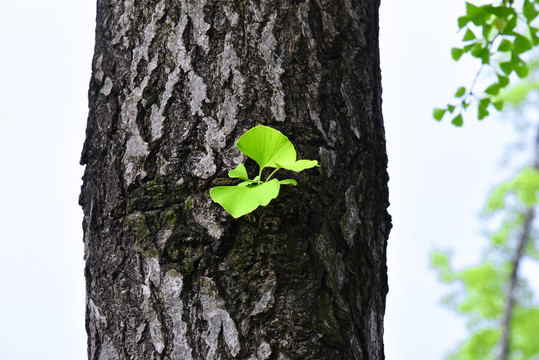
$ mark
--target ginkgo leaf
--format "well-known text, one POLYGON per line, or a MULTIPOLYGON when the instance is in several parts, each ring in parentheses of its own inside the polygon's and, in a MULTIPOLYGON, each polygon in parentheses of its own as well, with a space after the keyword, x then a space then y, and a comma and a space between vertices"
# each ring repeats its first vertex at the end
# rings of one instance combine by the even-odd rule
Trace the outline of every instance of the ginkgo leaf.
POLYGON ((225 186, 215 187, 210 190, 210 195, 214 201, 218 203, 229 213, 234 217, 237 218, 253 211, 260 206, 266 206, 270 201, 278 196, 280 188, 280 183, 278 179, 273 179, 260 185, 242 186, 225 186))
POLYGON ((523 81, 511 87, 500 92, 497 96, 493 98, 493 101, 504 101, 516 106, 522 102, 526 99, 530 91, 539 89, 539 81, 523 81))
POLYGON ((297 185, 297 181, 293 179, 280 180, 276 179, 269 180, 276 171, 282 168, 298 172, 319 165, 317 160, 296 160, 297 155, 293 145, 286 136, 279 131, 263 125, 259 125, 243 134, 236 144, 240 151, 258 163, 260 167, 259 174, 253 180, 249 179, 246 167, 242 163, 228 172, 229 177, 244 180, 235 186, 223 186, 215 187, 210 190, 210 195, 213 200, 218 203, 235 218, 248 214, 260 206, 266 206, 270 201, 278 196, 280 185, 297 185), (272 167, 277 169, 269 175, 263 183, 260 178, 264 167, 272 167))
POLYGON ((297 181, 293 179, 282 179, 284 180, 279 180, 279 183, 282 185, 291 185, 295 186, 297 185, 297 181))
POLYGON ((236 145, 240 151, 258 163, 261 169, 268 167, 278 167, 276 163, 288 164, 296 161, 296 152, 293 145, 286 136, 277 130, 263 125, 259 125, 249 130, 238 140, 236 145))
POLYGON ((244 180, 249 180, 246 168, 245 167, 241 162, 236 168, 231 170, 228 172, 228 176, 231 178, 238 178, 244 180))
POLYGON ((276 163, 276 165, 280 168, 281 168, 297 172, 303 171, 303 170, 319 166, 317 160, 299 160, 291 163, 286 164, 276 163))

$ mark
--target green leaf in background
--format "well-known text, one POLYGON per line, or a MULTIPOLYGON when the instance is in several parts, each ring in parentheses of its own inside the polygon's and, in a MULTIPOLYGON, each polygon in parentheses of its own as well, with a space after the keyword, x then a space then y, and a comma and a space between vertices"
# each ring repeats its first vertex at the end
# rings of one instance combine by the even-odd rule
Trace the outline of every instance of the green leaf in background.
POLYGON ((451 51, 451 55, 454 60, 457 61, 460 59, 464 52, 464 50, 459 48, 452 48, 451 51))
POLYGON ((280 183, 278 179, 273 179, 260 185, 242 186, 225 186, 215 187, 210 190, 210 194, 213 200, 218 203, 229 213, 234 217, 237 218, 253 211, 260 206, 264 206, 268 205, 270 201, 278 196, 280 188, 280 183))
POLYGON ((489 262, 477 266, 466 269, 458 273, 458 277, 462 279, 466 287, 467 298, 459 306, 459 310, 463 312, 480 312, 481 316, 486 319, 491 319, 499 317, 502 314, 504 306, 504 283, 506 276, 505 271, 496 267, 493 263, 489 262))
POLYGON ((496 109, 496 110, 501 111, 503 110, 504 102, 502 101, 497 101, 492 103, 493 105, 496 109))
POLYGON ((465 95, 466 92, 466 88, 464 87, 459 87, 454 96, 458 98, 459 98, 465 95))
POLYGON ((490 98, 486 98, 479 100, 479 107, 485 109, 490 105, 490 98))
POLYGON ((481 120, 485 118, 489 115, 489 111, 486 108, 486 107, 479 106, 478 109, 478 120, 481 120))
POLYGON ((532 42, 534 46, 539 45, 539 38, 537 35, 539 29, 536 28, 531 26, 528 26, 529 35, 532 42))
POLYGON ((521 54, 532 49, 533 45, 530 40, 523 36, 524 35, 516 34, 515 39, 513 43, 513 47, 514 51, 518 54, 521 54))
POLYGON ((513 70, 513 66, 511 62, 500 62, 499 65, 502 71, 508 76, 510 75, 513 70))
POLYGON ((517 25, 519 17, 518 15, 514 13, 514 9, 512 14, 506 18, 507 22, 505 27, 502 32, 503 35, 512 35, 516 34, 514 32, 515 28, 517 25))
POLYGON ((512 42, 507 39, 503 39, 500 43, 498 47, 498 51, 502 52, 511 51, 512 49, 512 42))
POLYGON ((537 199, 536 195, 539 189, 539 171, 535 170, 531 168, 524 168, 520 173, 514 180, 514 189, 519 200, 523 202, 526 205, 530 207, 537 203, 537 199))
POLYGON ((441 121, 444 115, 447 110, 445 109, 443 109, 437 108, 433 110, 433 116, 437 121, 441 121))
POLYGON ((520 78, 524 78, 528 76, 529 72, 529 68, 527 64, 525 63, 523 63, 521 64, 515 68, 515 71, 520 78))
POLYGON ((455 280, 455 276, 451 270, 449 262, 449 254, 441 252, 436 251, 431 253, 431 267, 435 269, 439 272, 441 281, 449 283, 455 280))
POLYGON ((526 308, 519 306, 514 309, 514 318, 511 330, 511 342, 515 348, 519 349, 522 355, 521 359, 536 359, 539 352, 539 342, 535 335, 539 334, 539 307, 526 308))
POLYGON ((452 120, 452 124, 458 127, 462 126, 463 124, 463 118, 461 114, 459 114, 452 120))
POLYGON ((495 359, 495 348, 498 343, 500 336, 500 329, 494 328, 485 328, 487 329, 482 329, 472 335, 470 339, 462 345, 457 353, 447 358, 449 360, 464 360, 487 359, 495 359))
POLYGON ((485 10, 484 6, 478 7, 468 2, 466 2, 466 15, 476 26, 480 26, 484 25, 489 15, 485 10))
POLYGON ((461 29, 470 22, 470 19, 466 16, 462 16, 458 18, 458 25, 459 29, 461 29))
POLYGON ((496 102, 500 101, 507 102, 514 106, 517 106, 527 98, 529 92, 533 90, 539 90, 539 81, 523 81, 515 85, 510 88, 502 90, 499 94, 492 99, 492 100, 496 102))
POLYGON ((501 87, 505 87, 510 84, 508 83, 510 82, 508 77, 507 76, 499 75, 499 74, 497 75, 498 79, 498 83, 499 83, 501 87))
POLYGON ((475 34, 469 29, 468 28, 463 38, 463 41, 468 41, 475 40, 476 38, 475 34))
POLYGON ((501 184, 494 189, 487 200, 487 204, 485 209, 487 212, 491 212, 499 210, 504 208, 505 198, 506 194, 511 190, 512 186, 512 181, 508 181, 501 184))
POLYGON ((485 89, 485 93, 491 95, 496 95, 499 93, 500 89, 500 84, 498 83, 494 83, 485 89))
POLYGON ((525 0, 523 4, 523 14, 526 19, 528 24, 532 22, 539 14, 539 11, 536 10, 535 5, 528 0, 525 0))

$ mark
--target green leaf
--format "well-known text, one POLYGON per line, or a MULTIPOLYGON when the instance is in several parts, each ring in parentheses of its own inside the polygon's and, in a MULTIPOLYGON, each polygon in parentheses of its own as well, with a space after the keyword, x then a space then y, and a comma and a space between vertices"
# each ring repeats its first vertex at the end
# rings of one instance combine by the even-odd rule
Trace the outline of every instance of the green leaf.
POLYGON ((444 115, 447 110, 445 109, 443 109, 437 108, 433 110, 433 116, 437 121, 441 121, 444 115))
POLYGON ((496 353, 494 352, 495 348, 499 341, 500 335, 500 328, 486 328, 479 330, 475 333, 464 343, 461 346, 457 353, 452 356, 451 359, 494 359, 496 353))
POLYGON ((293 179, 282 179, 284 180, 279 180, 279 183, 282 185, 290 185, 295 186, 297 185, 297 181, 293 179))
POLYGON ((247 186, 221 186, 210 189, 210 195, 214 201, 218 203, 229 213, 234 217, 238 218, 253 211, 260 206, 266 206, 270 201, 278 196, 280 188, 280 183, 278 179, 273 179, 265 183, 259 185, 247 186))
POLYGON ((484 39, 488 40, 486 41, 491 41, 494 36, 498 33, 496 26, 490 25, 489 26, 488 24, 483 26, 482 34, 484 39))
POLYGON ((514 187, 516 192, 517 197, 526 205, 531 207, 537 203, 537 199, 536 195, 539 190, 539 171, 529 168, 524 168, 521 172, 515 179, 514 183, 514 187))
POLYGON ((485 10, 485 6, 478 7, 470 3, 466 2, 466 15, 476 26, 480 26, 484 25, 489 15, 485 10))
POLYGON ((493 98, 493 101, 501 101, 508 102, 514 106, 518 106, 521 102, 525 100, 529 92, 533 90, 539 90, 539 81, 524 81, 515 85, 508 89, 501 91, 499 95, 493 98))
POLYGON ((463 38, 463 41, 468 41, 475 40, 476 38, 475 34, 469 29, 468 28, 463 38))
POLYGON ((472 48, 471 51, 471 55, 474 57, 481 59, 483 64, 489 64, 490 58, 490 53, 487 47, 480 43, 475 43, 472 48))
POLYGON ((500 85, 499 83, 496 83, 492 84, 483 91, 487 94, 492 95, 496 95, 499 93, 500 89, 500 85))
POLYGON ((277 167, 274 162, 287 163, 296 161, 296 152, 292 144, 287 137, 277 130, 263 125, 259 125, 249 130, 238 140, 236 145, 240 151, 258 163, 261 169, 268 167, 277 167))
POLYGON ((529 0, 525 0, 523 4, 523 14, 526 19, 528 24, 532 22, 539 14, 539 13, 535 8, 534 4, 532 4, 529 0))
POLYGON ((455 278, 454 273, 451 271, 450 264, 449 254, 441 252, 436 251, 431 253, 431 267, 437 270, 439 273, 441 281, 446 282, 452 282, 455 278))
POLYGON ((455 106, 453 105, 448 104, 447 109, 450 113, 454 113, 453 112, 455 108, 455 106))
POLYGON ((244 180, 249 180, 246 168, 245 167, 241 162, 236 168, 231 170, 228 172, 228 176, 231 178, 238 178, 244 180))
POLYGON ((523 63, 521 64, 515 68, 515 71, 519 78, 524 78, 528 76, 529 72, 529 68, 527 64, 525 63, 523 63))
POLYGON ((536 358, 539 353, 539 343, 533 334, 539 334, 539 307, 526 308, 520 307, 516 307, 513 316, 511 330, 511 346, 520 350, 523 359, 531 359, 536 358))
POLYGON ((451 51, 451 55, 454 60, 457 61, 460 59, 464 52, 464 50, 459 48, 452 48, 451 51))
POLYGON ((461 127, 463 124, 463 118, 461 114, 459 114, 452 120, 452 124, 458 127, 461 127))
POLYGON ((465 312, 480 312, 483 317, 489 319, 494 319, 502 314, 504 306, 504 275, 503 270, 497 267, 492 263, 488 262, 478 266, 469 268, 459 273, 459 277, 464 281, 467 291, 467 298, 459 307, 460 311, 465 312))
POLYGON ((498 47, 497 51, 501 52, 510 51, 512 50, 512 42, 507 39, 503 39, 500 43, 498 47))
POLYGON ((533 45, 530 40, 523 36, 519 34, 516 34, 513 46, 514 51, 518 54, 521 54, 532 49, 533 45))
POLYGON ((459 98, 465 95, 466 92, 466 88, 464 87, 459 87, 454 96, 458 98, 459 98))
POLYGON ((539 44, 539 38, 537 35, 539 29, 529 26, 528 29, 530 38, 534 46, 539 44))
POLYGON ((292 163, 284 164, 278 163, 276 162, 277 167, 293 171, 298 172, 302 171, 306 169, 311 168, 318 166, 318 161, 316 160, 299 160, 292 163))
POLYGON ((506 219, 503 224, 501 228, 490 236, 491 241, 496 245, 505 245, 510 236, 511 232, 515 229, 521 225, 520 221, 512 221, 508 219, 506 219))
POLYGON ((515 33, 513 31, 515 28, 517 24, 518 20, 519 17, 515 14, 513 14, 507 18, 507 22, 503 31, 502 32, 503 35, 514 35, 515 33))
POLYGON ((487 212, 491 212, 499 210, 503 208, 505 204, 504 205, 504 200, 507 193, 511 190, 512 186, 512 182, 508 181, 503 183, 495 188, 488 197, 487 204, 485 209, 487 212))
POLYGON ((267 167, 282 168, 294 171, 299 171, 318 166, 317 160, 302 160, 296 161, 296 152, 292 144, 287 137, 277 130, 261 125, 259 125, 245 133, 237 142, 237 146, 240 151, 258 163, 261 169, 267 167))
POLYGON ((513 70, 513 64, 510 62, 501 62, 503 63, 499 63, 499 65, 501 69, 507 76, 510 75, 513 70))
POLYGON ((480 100, 478 104, 478 119, 481 120, 488 116, 489 114, 487 108, 489 105, 491 100, 487 97, 480 100))
POLYGON ((458 18, 458 25, 459 29, 461 29, 467 24, 471 21, 470 20, 467 16, 462 16, 458 18))
POLYGON ((479 107, 478 110, 478 120, 482 120, 483 119, 489 115, 489 111, 485 108, 479 107))
POLYGON ((491 99, 487 97, 487 98, 480 99, 479 104, 480 108, 481 107, 487 108, 491 101, 491 99))
POLYGON ((505 86, 509 85, 509 78, 506 76, 501 75, 497 75, 498 79, 498 81, 501 87, 507 87, 505 86))
POLYGON ((502 111, 503 109, 504 102, 502 101, 497 101, 492 103, 495 108, 499 111, 502 111))
POLYGON ((486 12, 500 18, 505 18, 514 13, 514 11, 511 7, 501 6, 493 6, 489 4, 490 5, 485 5, 480 7, 486 12))

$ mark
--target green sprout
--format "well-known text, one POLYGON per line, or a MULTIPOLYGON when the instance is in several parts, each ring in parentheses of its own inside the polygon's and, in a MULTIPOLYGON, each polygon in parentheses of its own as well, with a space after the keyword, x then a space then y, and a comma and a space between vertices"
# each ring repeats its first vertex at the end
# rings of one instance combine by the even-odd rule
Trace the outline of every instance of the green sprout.
POLYGON ((245 166, 241 163, 235 168, 228 172, 228 177, 244 180, 235 186, 223 186, 213 187, 210 191, 210 196, 236 219, 251 212, 260 206, 267 206, 270 201, 278 196, 281 184, 297 186, 296 180, 292 179, 279 180, 271 177, 280 169, 284 169, 298 172, 318 166, 318 160, 296 160, 297 155, 294 147, 287 137, 277 130, 263 125, 259 125, 251 129, 241 136, 236 145, 241 152, 258 163, 260 169, 258 174, 253 180, 249 179, 245 166), (263 171, 267 167, 276 169, 263 181, 261 180, 263 171))

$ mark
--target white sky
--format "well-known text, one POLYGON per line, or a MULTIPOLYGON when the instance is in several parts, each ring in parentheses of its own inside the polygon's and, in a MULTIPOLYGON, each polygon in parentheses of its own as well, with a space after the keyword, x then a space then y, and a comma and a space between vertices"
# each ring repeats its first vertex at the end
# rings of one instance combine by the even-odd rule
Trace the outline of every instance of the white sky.
MULTIPOLYGON (((95 2, 91 0, 0 1, 0 199, 0 285, 0 360, 86 360, 86 337, 84 327, 84 291, 82 229, 82 212, 77 203, 83 169, 78 165, 87 116, 87 93, 93 44, 95 2)), ((384 94, 384 111, 390 167, 391 212, 394 224, 389 244, 390 289, 386 319, 386 352, 388 360, 439 360, 465 335, 463 322, 438 303, 447 290, 428 267, 430 250, 455 248, 459 263, 472 263, 483 243, 477 217, 498 169, 496 165, 503 153, 508 129, 492 121, 477 122, 471 118, 462 129, 454 129, 447 120, 440 124, 431 119, 432 108, 448 102, 458 86, 467 84, 476 71, 475 63, 455 64, 449 56, 451 46, 457 44, 456 19, 464 10, 464 2, 452 0, 381 0, 381 48, 384 94)))

